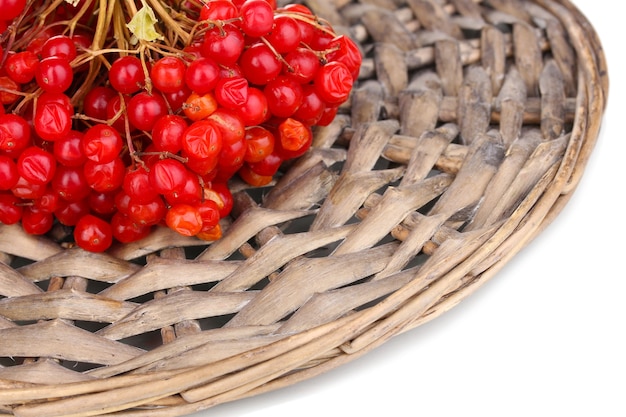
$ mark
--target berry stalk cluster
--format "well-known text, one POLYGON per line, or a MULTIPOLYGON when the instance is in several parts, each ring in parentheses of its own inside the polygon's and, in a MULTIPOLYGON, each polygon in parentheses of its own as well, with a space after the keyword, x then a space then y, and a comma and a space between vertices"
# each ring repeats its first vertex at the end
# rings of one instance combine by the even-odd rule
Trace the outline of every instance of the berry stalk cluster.
POLYGON ((0 224, 20 223, 27 233, 44 235, 57 223, 73 228, 73 243, 89 251, 106 251, 113 242, 129 243, 145 237, 156 227, 167 226, 181 234, 210 241, 221 238, 220 219, 228 215, 233 204, 228 182, 236 175, 253 187, 270 184, 284 162, 303 155, 312 144, 312 127, 329 124, 350 94, 361 67, 361 54, 357 45, 348 37, 336 34, 332 27, 299 3, 278 8, 272 0, 188 0, 174 3, 156 0, 118 2, 113 0, 47 1, 0 0, 0 103, 0 224))

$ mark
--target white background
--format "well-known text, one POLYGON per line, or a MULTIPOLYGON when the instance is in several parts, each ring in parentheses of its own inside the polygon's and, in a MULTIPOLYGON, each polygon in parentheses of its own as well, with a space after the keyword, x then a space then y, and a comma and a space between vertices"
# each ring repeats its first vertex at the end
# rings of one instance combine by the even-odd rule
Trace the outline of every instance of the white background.
POLYGON ((623 42, 624 20, 615 3, 604 0, 573 0, 599 33, 608 60, 610 85, 609 103, 598 142, 575 194, 557 219, 537 238, 481 289, 452 310, 434 321, 395 338, 361 358, 318 377, 277 391, 215 407, 193 415, 197 417, 291 417, 300 415, 353 416, 480 416, 485 417, 556 416, 626 417, 626 335, 625 208, 623 201, 625 186, 626 135, 622 124, 626 119, 626 69, 623 42))

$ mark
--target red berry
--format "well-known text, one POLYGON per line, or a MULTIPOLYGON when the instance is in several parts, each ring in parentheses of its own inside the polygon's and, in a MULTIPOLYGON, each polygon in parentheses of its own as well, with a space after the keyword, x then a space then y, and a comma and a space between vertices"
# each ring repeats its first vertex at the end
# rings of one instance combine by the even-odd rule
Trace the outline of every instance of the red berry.
POLYGON ((103 252, 111 246, 113 238, 113 235, 111 225, 102 219, 93 215, 89 214, 80 218, 76 224, 73 235, 76 243, 79 247, 92 252, 103 252))
POLYGON ((222 148, 222 135, 219 129, 213 122, 206 120, 193 122, 185 131, 182 140, 182 148, 185 153, 196 158, 205 159, 216 158, 222 148))
POLYGON ((16 185, 19 179, 20 175, 18 171, 17 165, 13 159, 9 157, 4 155, 0 155, 0 190, 9 190, 16 185))
POLYGON ((30 82, 34 79, 39 63, 39 59, 35 53, 27 50, 25 50, 13 54, 9 54, 6 59, 3 67, 9 77, 18 84, 25 84, 30 82))
POLYGON ((62 224, 66 226, 75 226, 79 219, 91 212, 91 211, 87 197, 83 199, 73 202, 69 202, 62 199, 59 202, 59 206, 53 213, 57 220, 62 224))
POLYGON ((275 116, 283 118, 290 117, 298 108, 302 102, 303 98, 303 93, 301 85, 289 77, 283 76, 279 76, 267 83, 263 90, 267 100, 269 111, 275 116))
POLYGON ((34 235, 42 235, 50 231, 54 223, 54 217, 51 212, 39 209, 31 206, 26 206, 23 211, 21 221, 22 227, 26 233, 34 235))
POLYGON ((165 221, 168 227, 184 236, 194 236, 201 231, 203 223, 202 217, 197 207, 187 204, 176 204, 167 211, 165 221))
POLYGON ((75 130, 70 130, 70 132, 65 136, 53 142, 53 153, 57 161, 62 165, 75 167, 83 165, 87 159, 83 151, 83 143, 82 143, 84 134, 82 132, 75 130))
POLYGON ((141 239, 149 235, 151 228, 150 226, 140 225, 131 220, 128 216, 118 211, 113 216, 111 220, 112 233, 116 240, 122 243, 130 243, 141 239))
POLYGON ((229 23, 220 27, 215 26, 207 30, 204 36, 204 41, 201 46, 201 52, 203 56, 214 60, 216 63, 227 66, 234 64, 239 58, 245 46, 245 41, 241 30, 235 25, 229 23))
POLYGON ((274 22, 273 19, 274 13, 271 5, 265 0, 246 0, 241 6, 239 11, 241 18, 241 30, 247 35, 254 38, 266 35, 272 28, 274 22))
POLYGON ((230 78, 223 78, 219 79, 215 87, 215 97, 219 105, 231 109, 236 109, 242 106, 247 101, 248 87, 248 81, 242 77, 232 77, 230 78))
POLYGON ((150 77, 154 87, 165 93, 172 93, 181 89, 183 85, 186 66, 182 59, 172 56, 167 56, 157 60, 152 66, 150 70, 150 77))
POLYGON ((7 225, 14 224, 20 221, 23 211, 23 207, 20 199, 11 193, 4 193, 0 192, 0 222, 7 225))
POLYGON ((2 0, 0 3, 0 14, 4 20, 9 21, 17 17, 22 13, 25 8, 27 1, 25 0, 2 0))
POLYGON ((326 103, 333 104, 339 104, 347 100, 351 92, 354 80, 351 72, 346 65, 340 62, 335 61, 327 64, 322 67, 315 76, 314 83, 317 93, 326 103))
POLYGON ((83 171, 83 167, 66 167, 61 165, 57 167, 55 175, 52 180, 51 185, 52 189, 57 193, 65 200, 69 202, 76 202, 85 199, 90 194, 91 190, 88 184, 83 171))
POLYGON ((112 88, 104 86, 96 86, 87 93, 83 101, 83 112, 90 117, 99 120, 107 120, 107 106, 110 100, 111 100, 118 95, 112 88))
POLYGON ((17 162, 17 168, 20 176, 34 184, 40 185, 49 183, 52 179, 56 170, 56 160, 52 154, 36 146, 31 146, 22 151, 17 162))
POLYGON ((31 142, 31 129, 27 122, 23 117, 13 114, 0 114, 0 151, 9 152, 20 152, 28 146, 31 142))
POLYGON ((273 152, 275 139, 273 134, 266 128, 259 126, 254 126, 247 129, 245 137, 246 141, 246 146, 245 161, 249 163, 254 163, 262 161, 269 156, 273 152))
POLYGON ((237 8, 231 0, 210 0, 203 5, 200 12, 200 20, 226 20, 236 18, 238 14, 237 8))
POLYGON ((163 200, 159 195, 151 200, 144 203, 139 203, 131 200, 127 212, 128 218, 138 225, 145 226, 150 226, 155 225, 162 221, 166 214, 167 208, 163 200))
POLYGON ((181 191, 184 188, 188 173, 186 168, 183 163, 174 159, 168 158, 157 161, 151 168, 149 174, 150 183, 154 189, 160 194, 164 194, 181 191))
POLYGON ((96 124, 88 129, 84 134, 82 142, 83 144, 83 151, 87 159, 91 160, 96 163, 107 163, 112 161, 118 157, 123 147, 123 141, 119 132, 112 127, 104 124, 96 124))
POLYGON ((152 142, 156 150, 176 154, 182 149, 182 138, 185 130, 188 126, 186 119, 178 115, 169 115, 169 114, 159 118, 155 123, 152 129, 152 142))
POLYGON ((296 49, 299 45, 301 40, 300 27, 295 19, 289 16, 278 14, 274 16, 273 26, 266 38, 278 53, 286 53, 296 49))
POLYGON ((41 54, 42 58, 53 57, 59 57, 64 58, 70 63, 77 55, 76 46, 73 39, 64 35, 56 35, 45 41, 41 49, 41 54))
POLYGON ((108 76, 112 87, 117 91, 123 94, 132 94, 140 90, 145 85, 145 74, 140 59, 134 56, 126 56, 116 59, 112 64, 108 76))
POLYGON ((273 51, 266 45, 262 43, 255 43, 243 52, 239 62, 243 74, 252 85, 262 85, 266 84, 280 73, 283 65, 273 51))
POLYGON ((148 170, 143 167, 138 167, 133 169, 128 169, 124 178, 122 186, 125 193, 134 201, 138 203, 146 203, 155 199, 159 194, 151 187, 148 170))
POLYGON ((161 117, 167 114, 168 111, 167 104, 164 98, 157 94, 153 94, 143 91, 136 94, 129 100, 127 110, 127 116, 130 124, 137 129, 147 131, 151 131, 156 121, 161 117))
POLYGON ((84 166, 84 173, 85 179, 90 188, 99 192, 111 192, 121 187, 124 178, 125 170, 125 165, 121 158, 118 157, 109 162, 99 163, 89 159, 84 166))
POLYGON ((248 90, 246 102, 239 108, 237 112, 245 125, 248 126, 260 125, 268 119, 269 113, 267 99, 260 89, 253 87, 249 87, 248 90))
POLYGON ((217 63, 212 59, 203 57, 199 57, 190 63, 185 73, 185 82, 188 88, 199 94, 204 94, 212 91, 216 84, 220 74, 220 69, 217 63))
POLYGON ((68 96, 59 92, 45 92, 40 97, 38 102, 33 120, 33 126, 38 136, 43 139, 52 142, 62 138, 69 134, 72 127, 72 118, 74 111, 68 96))
POLYGON ((47 58, 42 59, 36 69, 35 76, 37 83, 41 89, 48 92, 61 93, 66 91, 72 83, 74 73, 72 68, 68 59, 63 57, 52 56, 47 58))

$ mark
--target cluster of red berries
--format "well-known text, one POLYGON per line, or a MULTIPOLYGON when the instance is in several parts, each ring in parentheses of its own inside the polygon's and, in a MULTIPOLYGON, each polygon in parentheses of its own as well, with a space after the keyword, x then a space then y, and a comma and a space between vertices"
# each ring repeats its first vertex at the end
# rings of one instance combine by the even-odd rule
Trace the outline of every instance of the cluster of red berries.
POLYGON ((211 0, 196 7, 197 30, 190 43, 179 51, 147 57, 131 52, 116 55, 106 67, 104 81, 91 87, 75 104, 73 94, 80 87, 76 76, 89 67, 80 58, 80 53, 89 49, 93 35, 77 32, 70 35, 44 31, 19 50, 3 50, 0 71, 0 207, 0 222, 6 224, 20 223, 29 234, 46 234, 56 222, 73 227, 74 243, 89 251, 104 251, 115 241, 126 243, 146 237, 155 225, 164 225, 185 235, 213 241, 221 236, 219 220, 229 214, 233 201, 227 184, 235 174, 254 187, 270 184, 283 162, 302 155, 312 146, 312 126, 328 124, 335 117, 338 107, 348 99, 361 64, 361 54, 355 43, 345 36, 337 36, 329 24, 323 23, 305 6, 293 4, 279 9, 268 0, 211 0), (35 95, 26 103, 22 97, 35 95))

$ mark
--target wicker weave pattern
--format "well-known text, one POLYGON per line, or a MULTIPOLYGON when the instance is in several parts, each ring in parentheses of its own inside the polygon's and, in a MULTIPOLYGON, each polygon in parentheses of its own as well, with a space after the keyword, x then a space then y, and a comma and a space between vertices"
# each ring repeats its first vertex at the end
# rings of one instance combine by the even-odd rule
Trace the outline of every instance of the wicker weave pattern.
POLYGON ((267 190, 250 190, 236 183, 235 208, 223 239, 209 245, 176 236, 164 229, 141 242, 115 248, 106 254, 93 254, 57 243, 68 231, 56 228, 52 239, 25 235, 18 226, 0 226, 0 414, 23 416, 84 416, 88 415, 169 416, 189 414, 203 408, 297 383, 362 355, 397 334, 435 318, 473 293, 559 214, 577 184, 598 135, 608 89, 605 59, 593 28, 568 0, 315 0, 308 3, 315 12, 361 43, 365 59, 352 99, 330 126, 316 131, 314 149, 294 164, 267 190))

